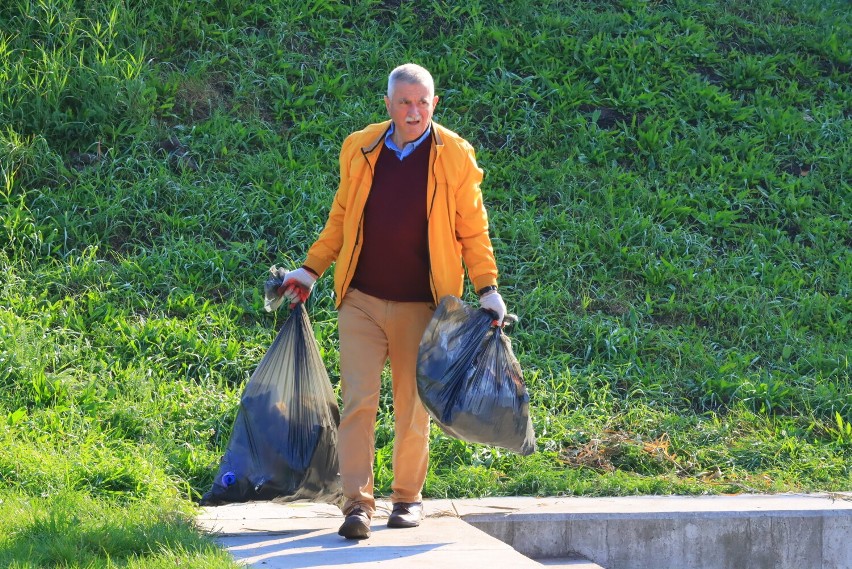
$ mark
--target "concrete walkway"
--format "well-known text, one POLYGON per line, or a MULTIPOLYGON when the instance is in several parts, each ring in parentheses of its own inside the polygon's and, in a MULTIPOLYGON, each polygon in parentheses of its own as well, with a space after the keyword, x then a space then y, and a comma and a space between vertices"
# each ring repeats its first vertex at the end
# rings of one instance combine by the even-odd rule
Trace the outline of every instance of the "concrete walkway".
MULTIPOLYGON (((202 508, 198 520, 200 528, 216 537, 217 542, 230 551, 237 561, 252 567, 269 569, 324 568, 354 568, 401 566, 400 561, 407 568, 472 569, 487 567, 491 569, 514 568, 542 568, 543 564, 530 559, 503 542, 462 520, 464 515, 506 513, 527 507, 545 506, 549 501, 529 501, 523 498, 496 499, 482 505, 475 500, 427 500, 424 504, 425 519, 420 527, 408 529, 388 529, 385 524, 392 504, 379 500, 372 525, 372 536, 366 540, 346 540, 336 534, 343 518, 338 507, 325 504, 257 502, 202 508)), ((546 559, 543 565, 576 569, 602 569, 597 565, 575 555, 546 559)))
POLYGON ((347 541, 336 534, 343 517, 335 506, 320 504, 259 502, 202 508, 198 518, 199 527, 208 532, 240 562, 252 567, 270 569, 402 566, 447 569, 565 567, 573 569, 718 569, 726 568, 771 569, 852 569, 852 494, 816 495, 791 495, 787 494, 701 497, 545 498, 521 497, 454 500, 427 500, 424 504, 425 520, 418 529, 389 529, 384 525, 391 504, 380 501, 369 540, 347 541))

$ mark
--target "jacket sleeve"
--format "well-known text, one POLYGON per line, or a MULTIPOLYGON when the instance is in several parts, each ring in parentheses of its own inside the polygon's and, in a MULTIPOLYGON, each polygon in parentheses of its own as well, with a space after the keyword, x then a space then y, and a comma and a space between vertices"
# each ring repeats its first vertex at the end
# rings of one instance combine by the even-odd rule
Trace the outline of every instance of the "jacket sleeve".
POLYGON ((498 271, 489 232, 488 217, 483 201, 480 185, 483 179, 483 172, 477 165, 473 147, 466 141, 461 141, 461 149, 465 152, 459 170, 459 182, 455 188, 456 206, 456 238, 461 246, 462 257, 475 290, 491 285, 497 285, 498 271))
POLYGON ((331 205, 327 221, 323 229, 309 250, 304 264, 320 275, 334 263, 343 245, 344 230, 343 225, 347 207, 351 180, 349 172, 353 149, 353 136, 349 135, 342 145, 339 159, 340 175, 340 183, 331 205))

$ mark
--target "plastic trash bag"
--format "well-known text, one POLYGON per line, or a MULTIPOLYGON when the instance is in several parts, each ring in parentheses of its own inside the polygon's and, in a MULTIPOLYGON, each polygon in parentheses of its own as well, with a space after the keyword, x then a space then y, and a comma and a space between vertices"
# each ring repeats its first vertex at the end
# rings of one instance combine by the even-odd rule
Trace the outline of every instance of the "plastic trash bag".
POLYGON ((278 288, 282 285, 287 273, 285 269, 276 267, 274 264, 269 270, 270 274, 264 284, 264 309, 268 312, 272 312, 278 309, 284 300, 284 296, 277 294, 278 288))
POLYGON ((302 500, 331 503, 337 503, 342 495, 340 484, 337 448, 339 417, 339 409, 304 306, 300 303, 292 311, 246 385, 229 442, 211 488, 201 499, 202 506, 259 500, 291 501, 302 500))
POLYGON ((493 318, 487 311, 472 308, 456 297, 448 296, 442 299, 422 338, 419 349, 417 371, 417 387, 422 402, 433 419, 448 435, 462 440, 502 447, 523 455, 529 455, 536 450, 535 434, 529 412, 529 395, 523 380, 521 368, 512 350, 510 340, 501 327, 491 325, 493 318))

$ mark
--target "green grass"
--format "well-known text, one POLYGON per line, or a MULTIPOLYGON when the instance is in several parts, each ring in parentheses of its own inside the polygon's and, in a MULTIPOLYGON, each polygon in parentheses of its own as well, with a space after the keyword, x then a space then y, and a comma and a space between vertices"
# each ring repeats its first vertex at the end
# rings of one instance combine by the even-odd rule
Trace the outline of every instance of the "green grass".
POLYGON ((4 498, 3 536, 0 540, 0 559, 5 567, 23 568, 50 567, 86 567, 169 568, 182 565, 209 568, 227 568, 235 566, 229 555, 197 533, 186 507, 171 503, 172 512, 167 502, 115 503, 92 499, 82 492, 65 492, 45 498, 33 498, 6 491, 4 498))
MULTIPOLYGON (((435 118, 473 142, 486 175, 483 187, 506 302, 521 319, 510 334, 530 391, 539 452, 529 457, 450 439, 434 427, 426 496, 681 494, 849 490, 852 485, 852 386, 849 369, 852 273, 850 13, 843 0, 544 2, 430 2, 149 1, 10 0, 0 7, 0 420, 0 564, 12 567, 221 567, 232 563, 192 526, 193 502, 210 487, 244 386, 285 316, 262 311, 262 281, 269 265, 297 265, 323 225, 337 182, 337 151, 347 133, 386 116, 381 99, 390 67, 413 59, 434 71, 440 101, 435 118), (46 551, 31 549, 34 542, 56 544, 46 551)), ((334 387, 338 389, 337 329, 329 276, 319 282, 308 308, 334 387)), ((376 482, 380 493, 391 491, 392 421, 389 398, 383 398, 377 428, 376 482)))

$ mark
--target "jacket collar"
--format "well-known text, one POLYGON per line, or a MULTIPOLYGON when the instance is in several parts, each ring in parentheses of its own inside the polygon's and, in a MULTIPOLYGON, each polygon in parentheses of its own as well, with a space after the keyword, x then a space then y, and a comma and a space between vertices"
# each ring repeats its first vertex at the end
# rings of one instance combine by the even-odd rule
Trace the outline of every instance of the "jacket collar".
MULTIPOLYGON (((366 155, 372 152, 382 144, 386 136, 392 125, 392 121, 389 120, 382 123, 378 123, 378 127, 382 127, 379 135, 369 145, 362 147, 362 153, 366 155)), ((441 132, 442 126, 432 120, 431 127, 433 145, 437 148, 443 147, 443 138, 441 132)))

